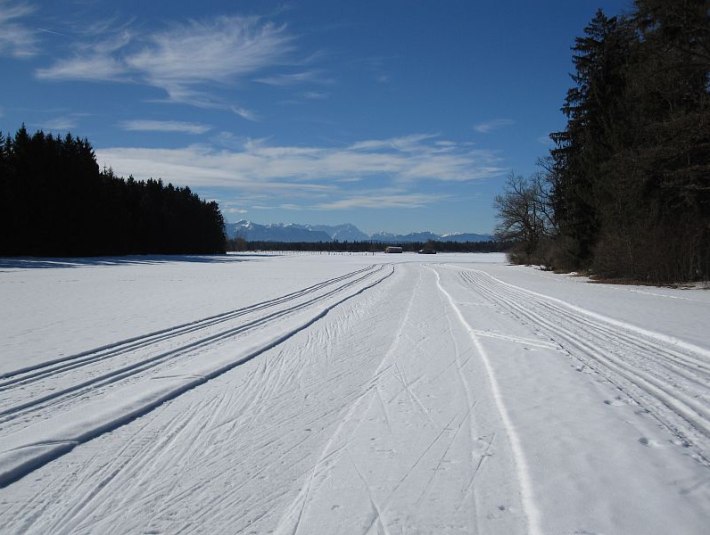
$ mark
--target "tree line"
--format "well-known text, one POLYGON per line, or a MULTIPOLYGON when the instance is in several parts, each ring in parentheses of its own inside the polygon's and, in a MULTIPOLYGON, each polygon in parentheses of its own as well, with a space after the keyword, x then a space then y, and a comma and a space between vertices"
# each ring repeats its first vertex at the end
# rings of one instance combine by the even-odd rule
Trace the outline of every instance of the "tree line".
POLYGON ((301 251, 324 252, 383 252, 387 245, 397 245, 402 247, 404 252, 416 252, 422 249, 428 249, 440 252, 501 252, 510 248, 512 244, 504 241, 494 240, 479 242, 450 242, 440 241, 412 242, 393 244, 387 244, 369 241, 357 241, 305 242, 282 242, 260 241, 248 241, 242 238, 228 239, 227 250, 236 252, 243 251, 301 251))
POLYGON ((496 198, 499 220, 497 236, 516 241, 510 258, 515 262, 543 264, 554 270, 587 270, 599 276, 661 282, 710 279, 710 0, 636 0, 630 14, 609 17, 599 10, 572 47, 575 72, 561 111, 568 117, 565 130, 550 134, 555 146, 540 163, 540 171, 531 177, 510 176, 503 193, 496 198))
POLYGON ((88 140, 67 135, 62 137, 38 131, 31 136, 23 125, 14 136, 0 136, 0 256, 88 256, 142 254, 211 254, 225 252, 224 220, 217 203, 203 201, 187 187, 177 187, 152 179, 141 181, 116 177, 111 169, 100 170, 92 147, 88 140))

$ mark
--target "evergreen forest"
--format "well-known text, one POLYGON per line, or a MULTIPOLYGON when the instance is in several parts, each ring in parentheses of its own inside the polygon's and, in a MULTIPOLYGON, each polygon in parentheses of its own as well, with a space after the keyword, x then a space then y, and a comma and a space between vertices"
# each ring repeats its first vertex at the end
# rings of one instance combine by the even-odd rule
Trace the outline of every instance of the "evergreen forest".
POLYGON ((568 121, 565 130, 550 135, 555 147, 540 161, 540 172, 528 177, 510 175, 505 190, 495 200, 499 218, 497 236, 517 242, 510 255, 514 262, 541 264, 556 270, 582 270, 607 279, 626 279, 654 282, 710 280, 710 2, 706 0, 635 0, 631 13, 611 17, 599 10, 574 43, 572 84, 561 108, 568 121))
POLYGON ((141 181, 117 177, 110 169, 99 170, 93 149, 88 140, 76 138, 69 134, 62 138, 38 131, 31 136, 23 125, 14 136, 0 137, 0 256, 91 256, 141 254, 212 254, 225 252, 224 220, 217 203, 203 201, 187 187, 181 188, 152 179, 141 181))

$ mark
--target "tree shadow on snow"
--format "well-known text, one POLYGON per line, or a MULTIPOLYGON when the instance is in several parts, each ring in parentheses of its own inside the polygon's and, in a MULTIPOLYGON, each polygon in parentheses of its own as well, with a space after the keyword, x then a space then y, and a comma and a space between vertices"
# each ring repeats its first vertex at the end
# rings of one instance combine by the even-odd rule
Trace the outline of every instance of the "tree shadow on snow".
POLYGON ((219 264, 227 264, 248 261, 256 257, 276 256, 264 254, 248 254, 209 255, 146 255, 103 257, 54 258, 22 257, 0 258, 0 270, 6 270, 50 268, 72 268, 90 266, 152 265, 181 262, 219 264))

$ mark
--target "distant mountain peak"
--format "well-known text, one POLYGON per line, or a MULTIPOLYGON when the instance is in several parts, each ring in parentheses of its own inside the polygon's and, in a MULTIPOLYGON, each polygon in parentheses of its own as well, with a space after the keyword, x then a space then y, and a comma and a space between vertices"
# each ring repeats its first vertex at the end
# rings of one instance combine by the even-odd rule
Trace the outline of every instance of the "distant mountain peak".
POLYGON ((236 227, 245 228, 249 228, 252 226, 252 222, 248 220, 244 219, 243 219, 231 224, 232 225, 236 227))
POLYGON ((385 232, 379 232, 369 235, 363 232, 353 224, 347 223, 336 225, 316 225, 288 223, 257 224, 245 219, 226 225, 228 238, 240 237, 249 241, 305 242, 356 241, 365 241, 401 243, 436 241, 475 242, 493 240, 491 235, 468 233, 449 233, 441 235, 427 231, 404 234, 396 234, 385 232))

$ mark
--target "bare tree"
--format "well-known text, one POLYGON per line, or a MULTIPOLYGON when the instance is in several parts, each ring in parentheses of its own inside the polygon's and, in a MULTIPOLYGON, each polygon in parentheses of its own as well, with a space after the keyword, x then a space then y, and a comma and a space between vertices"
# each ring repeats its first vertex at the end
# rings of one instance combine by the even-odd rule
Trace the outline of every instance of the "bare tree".
POLYGON ((498 212, 497 217, 499 221, 495 231, 496 237, 501 240, 515 242, 512 261, 526 263, 541 263, 543 241, 551 234, 553 226, 547 184, 542 173, 537 173, 527 178, 511 173, 507 179, 503 193, 495 197, 494 205, 498 212))

